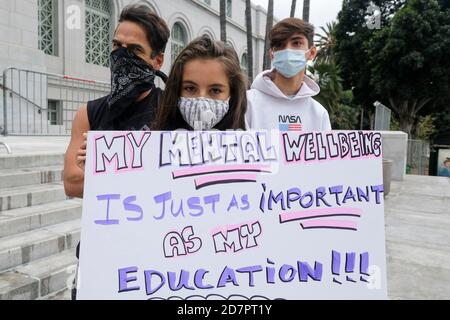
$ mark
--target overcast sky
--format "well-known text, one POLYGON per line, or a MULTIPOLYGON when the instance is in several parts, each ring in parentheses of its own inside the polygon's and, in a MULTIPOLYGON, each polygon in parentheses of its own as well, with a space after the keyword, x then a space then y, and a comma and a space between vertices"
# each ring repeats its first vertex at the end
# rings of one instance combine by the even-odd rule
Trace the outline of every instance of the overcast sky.
MULTIPOLYGON (((316 26, 316 33, 320 27, 331 21, 336 20, 337 15, 341 8, 343 0, 310 0, 310 22, 316 26)), ((274 0, 274 16, 280 20, 290 16, 291 0, 274 0)), ((297 0, 296 17, 302 18, 303 0, 297 0)), ((252 2, 263 7, 267 9, 268 0, 252 0, 252 2)))

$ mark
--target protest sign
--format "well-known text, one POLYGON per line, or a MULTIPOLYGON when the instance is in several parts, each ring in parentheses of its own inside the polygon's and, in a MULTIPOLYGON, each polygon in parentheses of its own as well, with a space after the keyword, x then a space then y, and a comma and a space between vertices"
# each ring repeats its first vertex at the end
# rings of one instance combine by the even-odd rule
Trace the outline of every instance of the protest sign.
POLYGON ((378 132, 267 132, 263 131, 197 132, 178 131, 174 132, 89 132, 85 175, 78 299, 382 299, 387 298, 381 136, 378 132))

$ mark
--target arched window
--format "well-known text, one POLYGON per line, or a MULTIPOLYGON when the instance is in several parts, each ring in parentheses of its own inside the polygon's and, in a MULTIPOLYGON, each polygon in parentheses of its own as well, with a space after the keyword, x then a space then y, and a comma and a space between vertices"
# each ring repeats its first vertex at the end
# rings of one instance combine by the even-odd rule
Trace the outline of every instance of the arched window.
POLYGON ((38 0, 38 26, 39 46, 39 50, 42 50, 45 54, 58 56, 57 47, 57 0, 38 0))
POLYGON ((248 68, 248 57, 247 53, 243 53, 241 58, 240 65, 241 63, 241 68, 245 74, 247 74, 248 68))
POLYGON ((173 64, 179 54, 185 47, 187 44, 187 40, 186 31, 182 24, 178 22, 177 21, 172 28, 171 37, 171 61, 173 64))
POLYGON ((109 0, 86 0, 86 19, 85 23, 86 31, 85 35, 86 39, 86 62, 106 67, 109 67, 110 62, 111 40, 111 5, 109 0))
POLYGON ((232 18, 232 0, 227 0, 226 3, 226 16, 230 18, 232 18))

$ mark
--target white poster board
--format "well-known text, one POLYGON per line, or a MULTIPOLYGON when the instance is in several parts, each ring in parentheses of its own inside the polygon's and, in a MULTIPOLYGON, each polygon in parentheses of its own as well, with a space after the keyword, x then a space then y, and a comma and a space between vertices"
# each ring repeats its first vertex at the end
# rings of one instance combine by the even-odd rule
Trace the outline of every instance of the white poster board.
POLYGON ((383 299, 387 299, 381 135, 376 132, 234 132, 89 132, 83 206, 78 299, 383 299))

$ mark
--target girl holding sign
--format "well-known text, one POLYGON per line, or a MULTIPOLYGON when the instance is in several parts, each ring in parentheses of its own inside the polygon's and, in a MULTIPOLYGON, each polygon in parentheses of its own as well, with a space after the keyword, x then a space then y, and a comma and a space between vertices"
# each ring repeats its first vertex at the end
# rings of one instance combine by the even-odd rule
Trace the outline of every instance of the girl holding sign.
POLYGON ((214 41, 205 35, 191 42, 179 55, 173 64, 159 108, 152 129, 158 131, 167 131, 179 129, 194 130, 208 130, 245 129, 245 114, 247 109, 246 88, 246 80, 241 70, 238 57, 234 49, 220 41, 214 41))
MULTIPOLYGON (((158 109, 156 119, 152 125, 152 130, 159 131, 170 131, 178 129, 195 130, 215 130, 240 129, 245 130, 245 115, 247 108, 246 88, 247 84, 245 77, 241 71, 239 60, 235 51, 229 46, 221 42, 212 40, 206 35, 193 41, 180 53, 172 67, 170 75, 166 83, 166 89, 158 109)), ((77 164, 83 171, 86 158, 86 135, 83 135, 84 141, 77 153, 77 164)))

